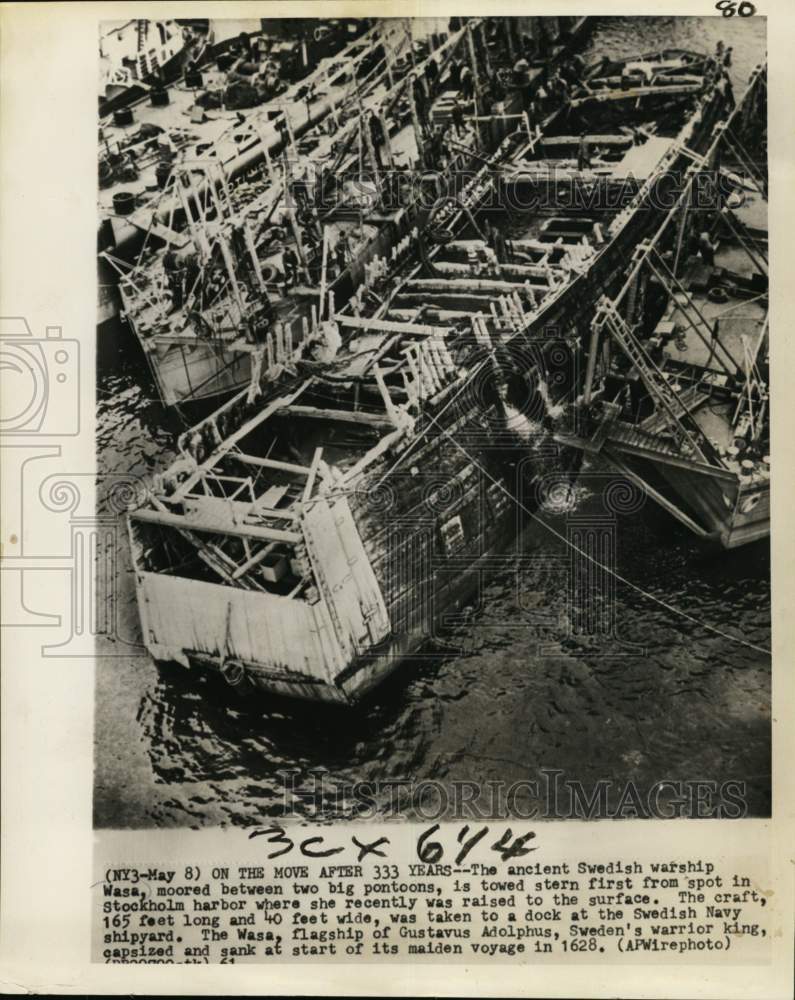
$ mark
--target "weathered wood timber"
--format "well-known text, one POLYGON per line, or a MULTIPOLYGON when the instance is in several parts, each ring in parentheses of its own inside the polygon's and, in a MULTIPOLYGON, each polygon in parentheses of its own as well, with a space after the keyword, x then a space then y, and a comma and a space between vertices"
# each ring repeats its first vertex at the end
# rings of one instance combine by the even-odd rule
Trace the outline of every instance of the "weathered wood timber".
MULTIPOLYGON (((514 155, 545 155, 525 129, 506 137, 455 197, 440 191, 409 246, 394 245, 385 269, 371 268, 360 292, 343 305, 332 301, 315 330, 320 355, 297 355, 279 376, 264 375, 180 439, 181 458, 163 480, 174 485, 159 503, 190 502, 192 523, 212 526, 202 532, 222 554, 225 575, 208 573, 200 552, 173 525, 129 514, 143 630, 153 657, 218 670, 233 661, 255 686, 270 692, 349 704, 364 695, 432 637, 450 612, 500 566, 505 547, 533 514, 539 485, 549 475, 568 482, 578 463, 584 386, 580 362, 593 339, 587 322, 596 300, 623 284, 627 257, 666 215, 657 196, 671 193, 707 153, 725 102, 706 76, 707 60, 688 52, 677 57, 690 74, 704 74, 699 91, 676 93, 666 106, 651 170, 629 204, 594 217, 590 209, 557 205, 552 217, 529 211, 515 241, 484 225, 481 212, 501 178, 494 168, 514 155), (268 550, 254 548, 237 515, 246 504, 259 511, 258 530, 285 532, 280 506, 293 512, 289 540, 261 537, 268 550), (187 609, 173 621, 158 610, 177 583, 185 588, 187 609), (534 254, 533 271, 509 257, 521 248, 534 254), (220 629, 221 609, 231 606, 228 628, 220 629), (251 476, 252 458, 262 458, 257 477, 251 476), (224 518, 239 527, 238 533, 222 530, 224 518), (275 487, 284 488, 277 501, 265 501, 275 487), (195 514, 206 507, 208 522, 195 514)), ((557 127, 601 134, 600 101, 588 101, 557 127)), ((688 427, 699 463, 710 468, 711 449, 688 427)), ((657 124, 654 101, 646 110, 641 99, 636 111, 650 129, 657 124)))

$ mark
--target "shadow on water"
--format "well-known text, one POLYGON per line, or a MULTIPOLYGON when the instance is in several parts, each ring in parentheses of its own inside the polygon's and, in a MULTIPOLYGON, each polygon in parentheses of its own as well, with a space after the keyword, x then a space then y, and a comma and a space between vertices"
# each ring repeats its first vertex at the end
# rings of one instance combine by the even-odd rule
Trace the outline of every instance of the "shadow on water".
MULTIPOLYGON (((305 772, 317 767, 337 772, 364 762, 373 747, 401 722, 407 701, 433 695, 433 680, 441 664, 451 657, 449 652, 434 655, 432 644, 424 655, 403 661, 396 671, 356 705, 333 705, 273 696, 258 692, 241 697, 218 674, 188 671, 176 664, 160 666, 158 684, 143 697, 139 716, 151 738, 150 759, 160 780, 172 780, 177 773, 192 780, 227 779, 245 774, 254 781, 272 778, 281 768, 298 766, 305 772)), ((416 746, 421 757, 422 734, 418 732, 416 746)))
MULTIPOLYGON (((286 816, 354 816, 357 805, 316 785, 321 771, 335 787, 371 782, 523 778, 541 766, 559 766, 578 778, 634 780, 648 787, 662 777, 739 777, 749 784, 749 810, 758 815, 769 811, 769 657, 735 644, 732 637, 769 644, 769 551, 764 542, 732 554, 708 550, 651 504, 621 521, 616 570, 644 592, 620 585, 616 593, 616 636, 607 643, 571 630, 567 623, 579 608, 556 564, 529 574, 512 564, 490 581, 479 602, 422 655, 408 661, 358 706, 347 708, 261 697, 244 700, 217 675, 198 675, 175 665, 159 673, 150 667, 138 699, 137 724, 155 785, 175 796, 165 815, 152 808, 151 819, 162 825, 209 822, 213 807, 227 822, 238 825, 286 816), (683 621, 646 595, 686 610, 692 620, 683 621), (700 623, 718 625, 722 635, 712 635, 700 623)), ((531 545, 541 553, 563 545, 537 527, 531 545)), ((560 532, 566 517, 549 519, 560 532)))

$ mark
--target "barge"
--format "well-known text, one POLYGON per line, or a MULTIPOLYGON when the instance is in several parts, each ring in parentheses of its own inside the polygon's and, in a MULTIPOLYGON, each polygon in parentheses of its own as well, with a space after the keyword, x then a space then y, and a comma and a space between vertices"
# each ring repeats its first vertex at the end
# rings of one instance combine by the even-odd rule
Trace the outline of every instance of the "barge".
POLYGON ((559 435, 559 441, 578 446, 625 476, 698 537, 731 549, 768 537, 770 529, 769 354, 769 317, 766 164, 747 150, 764 148, 766 115, 766 69, 757 67, 741 102, 717 129, 708 152, 691 164, 678 198, 655 234, 636 248, 633 263, 618 294, 600 298, 592 325, 585 384, 580 402, 584 436, 559 435))
POLYGON ((149 86, 143 97, 100 122, 98 151, 100 224, 98 236, 102 285, 113 285, 137 258, 146 239, 161 247, 171 231, 179 231, 187 224, 174 186, 169 182, 174 169, 200 164, 210 158, 224 167, 227 179, 233 179, 266 156, 278 156, 289 142, 334 112, 351 79, 368 72, 384 51, 381 34, 362 20, 341 54, 334 45, 309 74, 289 87, 278 66, 257 39, 238 42, 233 63, 229 52, 222 52, 213 65, 200 64, 170 86, 149 86))
MULTIPOLYGON (((322 287, 332 289, 340 303, 360 284, 366 267, 407 235, 416 222, 417 205, 428 197, 417 185, 417 169, 440 167, 434 144, 457 108, 469 118, 455 128, 455 146, 447 149, 446 175, 470 170, 475 155, 487 153, 504 136, 512 115, 519 114, 528 92, 515 85, 505 89, 494 116, 483 115, 490 60, 484 22, 472 20, 446 37, 441 32, 404 48, 394 38, 384 49, 385 59, 367 79, 352 78, 344 95, 336 94, 336 112, 304 133, 290 133, 286 147, 261 150, 254 174, 222 170, 214 159, 173 170, 171 196, 177 198, 189 230, 169 237, 170 226, 156 228, 168 243, 157 252, 148 238, 135 266, 121 276, 120 289, 125 315, 145 352, 161 397, 168 406, 213 399, 247 383, 265 299, 270 304, 268 322, 292 329, 284 335, 291 353, 323 308, 318 299, 322 287), (167 274, 171 250, 183 261, 191 257, 205 273, 219 263, 221 291, 210 310, 172 294, 173 272, 167 274), (263 226, 241 255, 236 252, 242 222, 251 227, 263 226), (459 90, 462 65, 472 74, 472 93, 463 99, 459 90), (207 247, 227 243, 213 258, 207 247), (250 289, 241 302, 240 289, 250 289), (285 266, 285 251, 293 266, 285 266)), ((586 19, 579 19, 568 45, 582 37, 586 19)), ((530 88, 542 74, 533 70, 524 82, 530 88)))

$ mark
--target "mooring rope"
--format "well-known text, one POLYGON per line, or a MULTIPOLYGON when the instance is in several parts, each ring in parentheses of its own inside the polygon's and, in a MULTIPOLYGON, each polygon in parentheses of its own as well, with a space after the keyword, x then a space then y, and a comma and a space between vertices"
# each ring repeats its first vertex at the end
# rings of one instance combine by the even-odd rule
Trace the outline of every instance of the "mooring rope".
POLYGON ((379 486, 407 456, 412 449, 428 432, 434 424, 478 469, 485 476, 534 520, 576 552, 626 586, 672 613, 716 635, 766 655, 772 655, 772 650, 726 632, 685 612, 634 583, 609 566, 590 555, 529 509, 498 480, 489 473, 453 436, 449 431, 438 423, 438 419, 455 401, 468 386, 471 379, 489 362, 487 357, 470 375, 459 390, 445 405, 436 417, 428 414, 429 423, 408 447, 379 479, 375 486, 379 486))
MULTIPOLYGON (((435 418, 428 413, 428 417, 431 422, 411 441, 405 451, 401 453, 395 461, 383 474, 375 485, 380 486, 384 481, 407 456, 412 450, 427 434, 434 423, 442 429, 435 418)), ((437 417, 441 416, 459 397, 469 387, 471 382, 490 360, 490 357, 485 359, 470 372, 457 392, 452 395, 439 412, 437 417)))
MULTIPOLYGON (((726 632, 708 623, 701 621, 688 613, 647 591, 586 552, 529 509, 498 480, 493 477, 446 429, 437 423, 439 428, 452 442, 480 471, 484 475, 534 520, 579 554, 583 556, 596 566, 610 574, 616 580, 672 613, 714 634, 761 653, 772 656, 772 650, 726 632)), ((436 418, 431 416, 430 420, 436 423, 436 418)))

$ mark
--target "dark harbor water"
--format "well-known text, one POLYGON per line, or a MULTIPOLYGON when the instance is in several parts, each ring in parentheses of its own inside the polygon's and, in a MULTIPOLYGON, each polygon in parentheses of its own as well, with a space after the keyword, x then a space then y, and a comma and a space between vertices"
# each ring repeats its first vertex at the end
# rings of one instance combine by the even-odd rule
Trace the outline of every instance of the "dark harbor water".
MULTIPOLYGON (((587 793, 599 781, 613 782, 608 798, 614 804, 629 781, 643 793, 657 782, 743 782, 749 814, 764 815, 770 811, 770 657, 732 639, 770 647, 769 551, 762 543, 729 554, 706 549, 648 500, 617 519, 616 572, 654 597, 727 634, 717 635, 618 582, 615 594, 615 639, 599 642, 573 633, 566 546, 540 525, 529 528, 524 542, 529 559, 506 559, 504 570, 489 582, 481 598, 426 656, 406 665, 354 714, 242 704, 222 682, 198 682, 184 671, 161 676, 140 645, 140 632, 126 538, 119 534, 119 564, 114 587, 118 638, 100 643, 96 685, 95 822, 101 827, 248 825, 293 811, 312 816, 318 807, 350 816, 356 804, 343 796, 322 800, 316 792, 317 771, 327 771, 331 783, 437 781, 443 797, 457 782, 539 782, 539 792, 524 784, 512 802, 519 812, 547 811, 543 771, 559 770, 561 781, 581 781, 587 793), (286 793, 279 772, 291 772, 291 790, 286 793)), ((149 475, 167 461, 180 420, 160 408, 143 359, 129 332, 119 329, 103 333, 98 362, 97 442, 101 476, 149 475)), ((664 18, 600 19, 586 53, 624 55, 670 44, 712 51, 718 38, 733 46, 735 94, 765 51, 763 20, 664 18)), ((577 490, 577 511, 588 512, 602 481, 586 477, 577 490)), ((377 805, 393 801, 411 815, 409 795, 383 791, 377 805)), ((567 533, 567 516, 544 515, 557 532, 567 533)))

